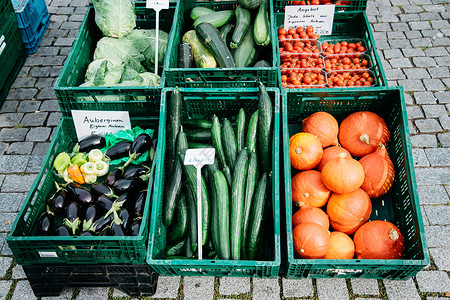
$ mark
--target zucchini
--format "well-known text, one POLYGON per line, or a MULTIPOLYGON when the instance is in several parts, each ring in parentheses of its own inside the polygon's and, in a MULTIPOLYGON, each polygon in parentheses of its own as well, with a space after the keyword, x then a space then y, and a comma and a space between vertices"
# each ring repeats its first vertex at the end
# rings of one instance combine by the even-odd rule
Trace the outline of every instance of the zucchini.
POLYGON ((212 138, 211 131, 210 129, 194 129, 196 130, 191 130, 185 133, 189 142, 210 142, 212 138))
POLYGON ((217 11, 214 10, 206 7, 201 6, 197 6, 191 9, 190 16, 193 21, 197 20, 200 17, 204 15, 208 15, 217 11))
POLYGON ((182 120, 182 125, 186 127, 188 127, 192 129, 202 129, 200 128, 206 129, 210 129, 212 126, 212 122, 211 120, 201 119, 191 119, 183 121, 182 120))
POLYGON ((201 16, 195 20, 194 25, 195 28, 197 28, 199 24, 203 23, 207 23, 211 24, 214 28, 219 28, 231 22, 234 18, 235 14, 234 10, 224 10, 222 11, 217 11, 201 16))
POLYGON ((218 118, 215 114, 213 117, 211 131, 212 139, 214 147, 215 147, 219 165, 223 167, 224 165, 225 167, 226 163, 224 151, 222 141, 222 137, 221 139, 222 133, 221 126, 218 118))
POLYGON ((219 32, 222 39, 224 41, 225 45, 229 45, 230 41, 231 43, 231 39, 235 26, 235 25, 231 23, 229 23, 221 27, 221 28, 219 32))
POLYGON ((271 155, 270 151, 271 145, 271 135, 272 127, 273 111, 272 102, 267 92, 264 84, 261 82, 259 87, 260 93, 258 103, 258 142, 259 158, 262 163, 263 171, 266 172, 270 171, 271 167, 271 155))
POLYGON ((216 60, 220 67, 227 68, 235 68, 235 63, 230 51, 220 36, 218 29, 209 23, 203 22, 198 24, 195 30, 198 38, 205 47, 209 50, 216 60))
POLYGON ((269 0, 261 0, 261 5, 260 3, 259 9, 254 22, 253 33, 254 31, 254 39, 257 45, 262 46, 266 46, 271 42, 270 35, 269 12, 269 0))
POLYGON ((256 62, 253 67, 258 68, 267 68, 272 66, 265 60, 259 60, 261 61, 256 62))
POLYGON ((211 144, 196 142, 190 142, 188 144, 190 149, 191 148, 213 148, 215 147, 211 144))
POLYGON ((165 254, 167 258, 170 257, 179 256, 183 251, 185 249, 186 239, 184 239, 179 242, 170 246, 166 249, 165 254))
POLYGON ((245 8, 250 9, 255 9, 259 7, 261 2, 261 0, 238 0, 238 3, 245 8))
POLYGON ((187 42, 183 42, 179 44, 178 53, 178 60, 177 67, 180 68, 193 68, 194 66, 194 59, 191 45, 187 42))
POLYGON ((254 40, 253 35, 253 31, 249 30, 246 34, 238 48, 235 51, 233 55, 236 65, 236 67, 241 68, 247 67, 251 66, 256 59, 258 54, 257 51, 257 46, 254 40))
POLYGON ((198 245, 197 240, 198 242, 197 221, 197 213, 195 199, 193 194, 192 193, 191 189, 187 188, 186 191, 187 196, 186 198, 186 202, 188 214, 188 237, 189 235, 192 251, 195 253, 197 250, 198 245))
POLYGON ((185 33, 182 38, 182 41, 188 42, 191 46, 193 53, 195 66, 199 68, 217 68, 217 63, 214 57, 210 51, 201 43, 196 34, 195 30, 190 30, 185 33))
POLYGON ((215 221, 218 231, 218 235, 217 246, 216 251, 218 252, 220 259, 230 259, 230 218, 229 209, 230 205, 228 184, 224 175, 220 170, 214 171, 214 187, 216 196, 216 211, 217 213, 215 221))
POLYGON ((235 162, 236 160, 237 152, 236 137, 230 121, 226 118, 223 120, 222 127, 222 144, 224 148, 226 163, 232 170, 234 167, 235 162))
POLYGON ((237 116, 236 127, 236 140, 237 152, 240 152, 245 146, 245 119, 246 119, 244 110, 245 109, 241 108, 237 116))
POLYGON ((267 192, 268 181, 268 177, 267 173, 264 173, 261 178, 256 188, 252 203, 250 222, 249 226, 248 235, 248 241, 247 245, 248 249, 248 258, 254 261, 261 237, 263 227, 264 215, 264 211, 266 206, 267 192))
POLYGON ((250 118, 247 133, 247 137, 246 144, 248 152, 256 152, 257 137, 258 119, 259 113, 257 109, 252 115, 250 118))
POLYGON ((177 242, 184 238, 186 236, 188 225, 188 215, 186 202, 186 198, 184 193, 180 193, 180 196, 177 202, 176 210, 177 214, 176 220, 176 224, 172 231, 168 234, 169 240, 172 242, 177 242))
POLYGON ((233 32, 233 33, 230 44, 230 48, 234 49, 238 48, 247 32, 250 28, 250 22, 251 20, 250 11, 246 9, 241 6, 237 6, 235 10, 236 22, 236 26, 233 32))
POLYGON ((231 255, 232 259, 237 260, 241 259, 241 248, 243 233, 244 201, 246 180, 248 168, 248 154, 246 149, 243 149, 238 156, 234 170, 231 189, 231 208, 230 231, 230 237, 231 255))
POLYGON ((167 159, 166 161, 170 171, 174 165, 176 155, 176 142, 178 133, 180 129, 181 121, 181 116, 182 102, 183 96, 177 86, 172 93, 169 99, 167 112, 168 112, 166 123, 166 147, 167 159))

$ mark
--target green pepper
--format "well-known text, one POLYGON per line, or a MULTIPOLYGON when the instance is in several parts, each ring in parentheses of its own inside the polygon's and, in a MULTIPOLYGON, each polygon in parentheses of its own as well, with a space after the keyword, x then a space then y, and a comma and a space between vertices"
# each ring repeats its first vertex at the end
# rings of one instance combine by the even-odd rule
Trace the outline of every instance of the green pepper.
POLYGON ((71 158, 71 162, 72 164, 76 164, 80 167, 87 162, 87 159, 85 154, 83 153, 79 153, 77 154, 71 158))
POLYGON ((62 152, 58 154, 54 161, 53 165, 55 169, 59 172, 63 172, 69 165, 71 161, 70 157, 66 152, 62 152))

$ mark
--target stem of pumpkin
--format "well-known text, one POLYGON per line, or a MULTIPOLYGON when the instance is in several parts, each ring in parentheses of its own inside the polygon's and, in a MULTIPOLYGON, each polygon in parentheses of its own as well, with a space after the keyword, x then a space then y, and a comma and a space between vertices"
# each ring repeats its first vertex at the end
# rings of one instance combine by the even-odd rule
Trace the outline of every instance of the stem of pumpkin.
POLYGON ((395 229, 391 228, 389 234, 389 238, 394 241, 397 241, 399 237, 399 235, 397 231, 395 229))
MULTIPOLYGON (((297 201, 296 204, 296 206, 300 207, 304 205, 305 203, 301 201, 297 201)), ((307 195, 310 196, 308 195, 310 194, 306 193, 303 195, 307 195)))
POLYGON ((302 149, 300 148, 296 148, 295 151, 296 154, 301 154, 302 153, 302 149))
POLYGON ((368 134, 362 134, 360 137, 360 141, 366 144, 367 145, 371 144, 369 142, 369 138, 368 134))

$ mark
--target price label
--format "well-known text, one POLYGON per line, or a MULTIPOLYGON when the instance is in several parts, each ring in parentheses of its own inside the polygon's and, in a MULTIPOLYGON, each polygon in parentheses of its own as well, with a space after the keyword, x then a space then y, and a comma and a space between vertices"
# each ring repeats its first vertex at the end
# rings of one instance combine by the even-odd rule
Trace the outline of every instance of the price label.
POLYGON ((169 8, 169 0, 147 0, 146 4, 146 8, 151 8, 156 10, 167 9, 169 8))
POLYGON ((292 28, 296 28, 300 26, 305 28, 311 25, 314 29, 314 32, 319 35, 331 35, 334 17, 335 5, 304 5, 300 6, 285 6, 285 12, 284 27, 287 29, 292 28))
POLYGON ((204 165, 212 164, 214 163, 215 153, 215 148, 198 148, 194 149, 188 149, 186 152, 184 163, 186 165, 193 165, 200 168, 204 165))
POLYGON ((72 115, 77 135, 78 141, 80 141, 84 138, 92 134, 106 135, 107 134, 114 134, 121 130, 131 129, 131 125, 128 111, 94 111, 76 110, 72 110, 72 115))
POLYGON ((58 256, 56 252, 52 251, 38 251, 39 256, 42 258, 58 258, 58 256))

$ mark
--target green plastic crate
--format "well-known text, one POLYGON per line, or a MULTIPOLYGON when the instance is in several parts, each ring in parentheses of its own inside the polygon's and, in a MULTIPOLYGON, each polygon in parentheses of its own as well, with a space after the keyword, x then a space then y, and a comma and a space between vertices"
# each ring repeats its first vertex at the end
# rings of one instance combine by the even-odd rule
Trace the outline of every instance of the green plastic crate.
MULTIPOLYGON (((102 33, 95 23, 95 11, 93 7, 89 6, 71 50, 66 60, 63 68, 55 84, 54 88, 62 114, 71 117, 71 110, 114 110, 129 111, 131 116, 145 116, 148 111, 159 111, 161 90, 165 85, 165 75, 163 71, 161 74, 162 65, 158 73, 161 77, 161 82, 159 86, 141 87, 78 87, 84 82, 85 72, 90 62, 92 61, 97 42, 102 37, 102 33), (100 96, 120 96, 121 100, 103 100, 100 96)), ((151 29, 155 28, 155 22, 156 14, 154 10, 145 8, 145 2, 136 2, 135 12, 137 17, 136 22, 136 28, 143 29, 151 29)), ((169 9, 160 11, 160 30, 164 31, 170 35, 172 22, 176 7, 172 4, 169 9)), ((168 57, 166 52, 165 60, 168 57)))
MULTIPOLYGON (((0 0, 0 24, 8 24, 9 20, 15 18, 15 14, 13 6, 11 0, 0 0)), ((2 26, 0 29, 0 34, 4 34, 3 33, 4 30, 8 30, 10 28, 7 26, 2 26)))
MULTIPOLYGON (((386 76, 379 55, 378 55, 372 31, 366 13, 354 11, 352 12, 336 12, 334 15, 334 19, 332 33, 331 35, 324 36, 320 36, 319 43, 325 40, 330 41, 339 41, 355 39, 362 40, 366 46, 367 49, 365 54, 369 55, 373 66, 370 69, 373 73, 376 83, 375 87, 388 86, 386 76)), ((283 26, 284 22, 284 13, 276 13, 276 28, 283 26)), ((344 89, 358 90, 365 89, 368 87, 344 87, 344 89)), ((279 83, 281 89, 281 70, 278 68, 279 83)), ((323 91, 331 89, 331 88, 321 88, 321 89, 314 89, 319 92, 322 89, 323 91)), ((334 89, 341 89, 339 88, 333 88, 334 89)), ((279 58, 279 53, 277 57, 279 58)))
POLYGON ((383 279, 406 279, 412 277, 430 262, 418 197, 408 129, 408 121, 403 93, 403 89, 399 87, 387 87, 381 89, 369 88, 363 91, 330 91, 322 93, 310 92, 301 92, 288 90, 283 92, 283 143, 286 221, 287 266, 286 277, 291 278, 360 278, 383 279), (365 259, 298 259, 294 256, 291 218, 293 213, 292 204, 291 182, 290 178, 293 173, 291 169, 289 149, 289 137, 301 130, 300 125, 302 119, 317 111, 326 111, 335 116, 339 123, 350 113, 362 110, 367 110, 379 114, 385 121, 391 133, 390 140, 386 146, 396 172, 393 185, 387 194, 377 199, 371 199, 373 208, 370 220, 380 219, 390 221, 398 227, 404 236, 406 249, 404 258, 397 260, 365 259))
MULTIPOLYGON (((272 163, 272 202, 273 222, 266 222, 267 226, 264 236, 268 245, 263 247, 269 251, 264 260, 227 260, 165 259, 164 254, 166 247, 166 240, 167 230, 162 221, 162 203, 166 179, 164 159, 165 147, 158 147, 158 155, 160 159, 157 165, 155 187, 153 197, 153 206, 151 220, 147 262, 159 275, 178 276, 228 276, 251 277, 274 277, 278 275, 281 263, 280 246, 280 233, 279 180, 279 130, 280 96, 278 88, 267 88, 269 95, 274 102, 273 152, 272 163)), ((244 108, 247 116, 256 110, 259 92, 258 88, 236 89, 199 89, 179 88, 184 98, 183 107, 183 118, 200 118, 209 117, 215 114, 220 118, 236 116, 240 108, 244 108)), ((166 108, 166 102, 175 88, 165 88, 163 92, 160 121, 159 141, 165 141, 165 132, 166 108)))
MULTIPOLYGON (((106 263, 143 264, 146 258, 150 211, 151 211, 151 193, 153 185, 154 175, 148 180, 148 190, 139 236, 125 236, 121 237, 105 236, 86 237, 74 236, 67 237, 49 236, 33 236, 40 214, 45 209, 45 201, 56 191, 54 182, 57 176, 53 171, 53 162, 56 156, 61 152, 72 148, 76 142, 76 133, 72 118, 63 118, 58 126, 43 162, 41 170, 34 182, 20 211, 17 216, 7 239, 8 244, 18 264, 25 265, 60 264, 93 264, 106 263), (88 250, 79 248, 88 246, 88 250)), ((159 118, 131 118, 132 126, 138 126, 155 130, 154 137, 158 134, 159 118)), ((155 158, 151 170, 155 174, 157 156, 155 158)))
MULTIPOLYGON (((238 5, 238 1, 221 1, 207 0, 202 2, 193 0, 178 1, 177 10, 175 14, 174 29, 168 45, 168 58, 165 62, 164 67, 166 78, 166 85, 172 87, 176 86, 189 88, 242 87, 258 87, 260 80, 267 86, 276 86, 277 78, 277 54, 278 52, 275 33, 271 27, 271 43, 263 49, 259 59, 264 59, 270 63, 272 67, 264 68, 256 68, 252 67, 244 68, 177 68, 178 54, 178 49, 184 33, 191 29, 194 29, 192 20, 190 16, 191 9, 196 6, 202 6, 218 10, 234 10, 238 5)), ((272 1, 269 1, 269 21, 273 23, 273 8, 272 1)))
MULTIPOLYGON (((336 6, 336 10, 345 11, 365 11, 367 6, 367 0, 349 0, 346 4, 342 5, 338 5, 336 6)), ((285 8, 285 6, 292 5, 294 1, 278 0, 274 0, 274 8, 276 13, 280 12, 284 14, 285 8)), ((306 3, 310 3, 312 1, 308 0, 305 0, 306 3)), ((332 4, 337 2, 336 0, 332 0, 332 4)))

